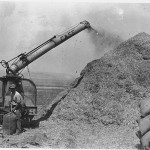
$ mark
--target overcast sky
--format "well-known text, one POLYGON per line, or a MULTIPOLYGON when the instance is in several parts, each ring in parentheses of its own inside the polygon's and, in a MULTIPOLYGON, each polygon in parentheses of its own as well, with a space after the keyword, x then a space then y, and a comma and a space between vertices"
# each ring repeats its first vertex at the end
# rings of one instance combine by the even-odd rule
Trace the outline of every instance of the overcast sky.
MULTIPOLYGON (((5 2, 0 1, 0 60, 4 60, 8 61, 19 54, 24 52, 28 52, 39 45, 46 41, 55 35, 84 20, 89 21, 92 27, 98 31, 94 32, 96 31, 89 32, 85 30, 81 32, 77 35, 55 48, 31 64, 29 66, 30 71, 47 72, 65 73, 75 75, 79 75, 81 71, 86 65, 86 64, 95 59, 97 59, 104 55, 104 53, 112 49, 120 43, 137 34, 140 32, 145 32, 150 34, 150 4, 121 3, 121 4, 114 3, 82 2, 75 3, 73 2, 52 2, 44 2, 26 1, 22 2, 4 1, 5 2)), ((0 71, 2 68, 0 65, 0 71)))

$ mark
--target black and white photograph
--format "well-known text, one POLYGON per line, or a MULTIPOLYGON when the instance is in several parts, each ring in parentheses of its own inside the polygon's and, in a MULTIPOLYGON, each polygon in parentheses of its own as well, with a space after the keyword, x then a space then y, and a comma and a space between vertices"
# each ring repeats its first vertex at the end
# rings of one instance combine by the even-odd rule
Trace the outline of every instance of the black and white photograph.
POLYGON ((123 149, 150 150, 150 3, 142 1, 120 1, 76 0, 22 0, 0 0, 0 148, 19 148, 80 149, 123 149))

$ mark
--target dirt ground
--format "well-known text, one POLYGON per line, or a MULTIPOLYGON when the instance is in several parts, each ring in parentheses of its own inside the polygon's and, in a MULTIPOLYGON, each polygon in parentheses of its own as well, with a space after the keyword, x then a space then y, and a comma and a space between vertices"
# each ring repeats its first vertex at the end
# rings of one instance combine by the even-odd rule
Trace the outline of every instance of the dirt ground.
POLYGON ((86 126, 83 124, 77 127, 77 126, 73 124, 62 128, 62 125, 59 125, 53 122, 54 123, 48 124, 46 120, 39 128, 29 129, 30 128, 25 128, 26 131, 19 135, 10 135, 4 136, 4 138, 1 137, 0 142, 0 147, 3 148, 56 148, 70 148, 70 149, 74 148, 81 149, 79 148, 86 149, 93 149, 97 148, 104 149, 140 149, 140 142, 138 138, 137 138, 135 134, 136 128, 134 130, 125 126, 120 127, 113 125, 108 126, 110 127, 103 127, 103 131, 100 127, 92 128, 92 126, 86 126), (77 130, 75 129, 78 128, 77 130))

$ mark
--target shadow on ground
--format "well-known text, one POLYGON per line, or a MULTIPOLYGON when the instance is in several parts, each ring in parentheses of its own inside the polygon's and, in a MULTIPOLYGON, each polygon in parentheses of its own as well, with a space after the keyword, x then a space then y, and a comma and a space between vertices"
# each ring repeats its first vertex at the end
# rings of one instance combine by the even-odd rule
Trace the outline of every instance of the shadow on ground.
POLYGON ((136 144, 135 147, 136 148, 139 150, 144 150, 141 144, 136 144))
POLYGON ((39 127, 39 123, 42 121, 46 120, 52 115, 53 111, 57 105, 61 100, 60 100, 58 101, 52 105, 52 107, 47 111, 45 115, 36 120, 32 120, 31 122, 25 120, 24 122, 23 120, 23 124, 22 122, 23 126, 22 124, 23 128, 38 128, 39 127))

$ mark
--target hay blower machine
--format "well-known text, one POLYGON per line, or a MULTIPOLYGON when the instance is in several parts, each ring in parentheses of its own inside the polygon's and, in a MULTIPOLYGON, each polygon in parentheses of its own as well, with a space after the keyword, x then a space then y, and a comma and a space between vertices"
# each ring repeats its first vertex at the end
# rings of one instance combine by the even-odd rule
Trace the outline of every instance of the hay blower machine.
POLYGON ((10 112, 9 104, 10 98, 11 100, 9 88, 10 84, 14 83, 16 85, 16 89, 23 97, 27 107, 29 114, 28 112, 28 117, 31 121, 33 118, 37 113, 37 90, 36 86, 33 81, 29 79, 25 79, 21 73, 24 68, 37 59, 52 49, 62 43, 85 29, 90 28, 90 26, 89 22, 85 21, 83 21, 78 24, 70 29, 61 34, 57 35, 56 35, 44 43, 27 53, 23 53, 12 59, 8 61, 3 60, 0 62, 5 69, 6 67, 6 76, 0 77, 0 124, 2 124, 3 116, 5 114, 9 112, 10 112))

